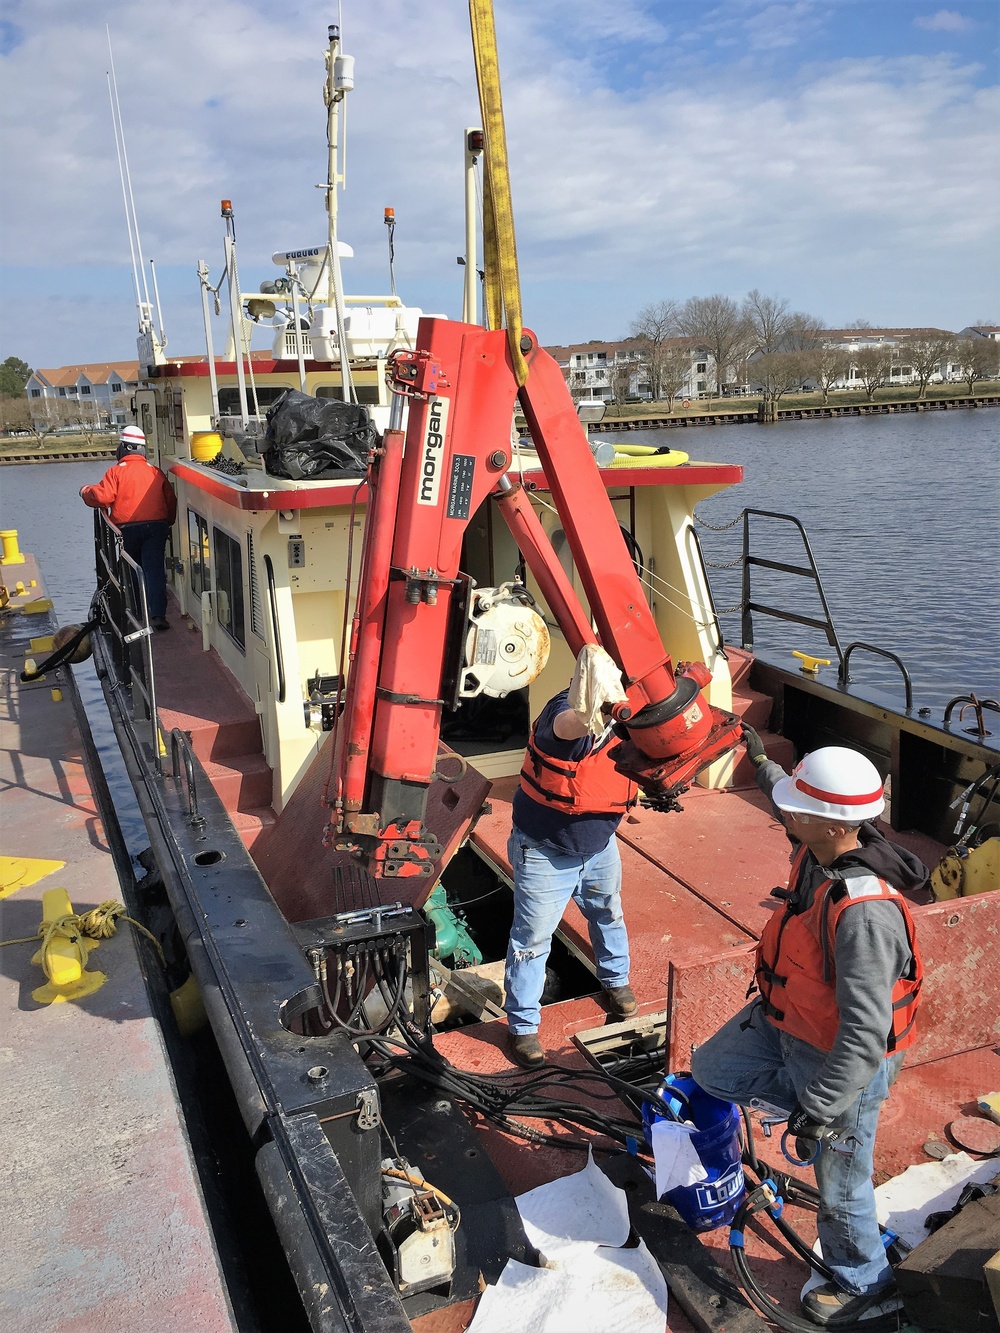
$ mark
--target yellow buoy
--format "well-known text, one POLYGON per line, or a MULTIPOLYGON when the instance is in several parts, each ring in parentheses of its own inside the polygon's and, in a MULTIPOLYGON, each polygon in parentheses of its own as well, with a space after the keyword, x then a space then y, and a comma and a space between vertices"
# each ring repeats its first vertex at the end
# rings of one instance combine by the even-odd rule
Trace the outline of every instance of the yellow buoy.
POLYGON ((218 455, 222 448, 222 438, 218 431, 196 431, 191 434, 191 456, 193 460, 205 462, 210 461, 218 455))

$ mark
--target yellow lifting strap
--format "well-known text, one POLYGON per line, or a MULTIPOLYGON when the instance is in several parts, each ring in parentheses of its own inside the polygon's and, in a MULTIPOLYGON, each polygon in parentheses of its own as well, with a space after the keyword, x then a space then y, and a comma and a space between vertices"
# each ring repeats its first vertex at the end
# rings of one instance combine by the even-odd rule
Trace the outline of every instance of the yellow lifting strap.
POLYGON ((474 54, 484 136, 484 249, 485 287, 484 300, 487 326, 493 330, 506 325, 512 361, 518 385, 523 385, 528 375, 528 366, 520 347, 522 312, 507 151, 492 0, 469 0, 474 54))

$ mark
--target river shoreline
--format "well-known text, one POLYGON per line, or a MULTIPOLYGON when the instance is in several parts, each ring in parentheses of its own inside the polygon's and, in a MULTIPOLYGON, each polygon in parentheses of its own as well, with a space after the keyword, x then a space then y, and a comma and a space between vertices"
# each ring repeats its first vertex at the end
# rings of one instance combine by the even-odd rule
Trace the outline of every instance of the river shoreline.
MULTIPOLYGON (((588 430, 594 433, 756 423, 765 424, 783 421, 878 416, 891 413, 924 412, 943 410, 1000 407, 1000 393, 993 391, 987 394, 972 394, 863 401, 816 403, 801 403, 783 408, 779 406, 770 420, 765 420, 762 403, 758 399, 744 400, 730 399, 725 406, 705 408, 700 404, 680 405, 670 414, 611 411, 598 423, 589 424, 588 430)), ((114 459, 117 451, 105 440, 74 440, 71 444, 64 435, 57 444, 36 446, 30 450, 19 442, 0 440, 0 465, 77 462, 93 459, 114 459)))

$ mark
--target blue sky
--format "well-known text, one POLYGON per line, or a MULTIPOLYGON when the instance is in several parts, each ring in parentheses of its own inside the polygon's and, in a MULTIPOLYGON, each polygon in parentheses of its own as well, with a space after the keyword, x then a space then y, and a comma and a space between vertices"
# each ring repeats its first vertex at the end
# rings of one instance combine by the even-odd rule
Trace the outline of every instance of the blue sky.
MULTIPOLYGON (((648 301, 761 288, 838 327, 862 317, 879 324, 960 327, 976 321, 1000 322, 998 0, 700 0, 574 0, 495 0, 526 322, 548 343, 620 337, 648 301)), ((243 289, 277 275, 270 252, 322 242, 325 226, 317 183, 325 177, 323 52, 335 5, 314 0, 172 0, 169 5, 8 0, 0 30, 3 100, 2 358, 13 353, 40 367, 134 356, 134 300, 107 92, 106 23, 111 31, 144 253, 156 263, 171 353, 202 349, 196 261, 221 273, 220 197, 235 201, 243 289)), ((478 120, 465 0, 342 0, 344 45, 357 59, 357 86, 349 102, 348 189, 342 203, 341 234, 356 250, 344 273, 348 290, 386 291, 384 205, 396 207, 396 283, 407 302, 457 317, 460 311, 462 228, 461 131, 478 120)))

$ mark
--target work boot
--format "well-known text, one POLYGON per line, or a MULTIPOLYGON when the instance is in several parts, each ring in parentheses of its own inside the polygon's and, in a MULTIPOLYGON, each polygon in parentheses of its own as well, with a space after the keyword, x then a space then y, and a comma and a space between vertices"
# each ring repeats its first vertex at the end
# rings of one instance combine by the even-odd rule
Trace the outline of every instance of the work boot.
POLYGON ((154 629, 161 631, 168 630, 170 626, 165 616, 153 616, 151 619, 151 623, 154 629))
POLYGON ((804 1313, 815 1324, 825 1326, 836 1320, 837 1325, 860 1319, 865 1313, 886 1302, 890 1309, 900 1307, 902 1303, 894 1283, 890 1281, 887 1285, 872 1293, 857 1295, 847 1292, 831 1281, 814 1288, 803 1297, 801 1304, 804 1313))
POLYGON ((606 1005, 610 1016, 616 1021, 622 1021, 637 1015, 638 1005, 633 990, 627 985, 605 988, 606 1005))
POLYGON ((535 1069, 541 1067, 545 1062, 545 1054, 536 1033, 516 1034, 509 1032, 507 1042, 510 1055, 514 1062, 526 1069, 535 1069))

